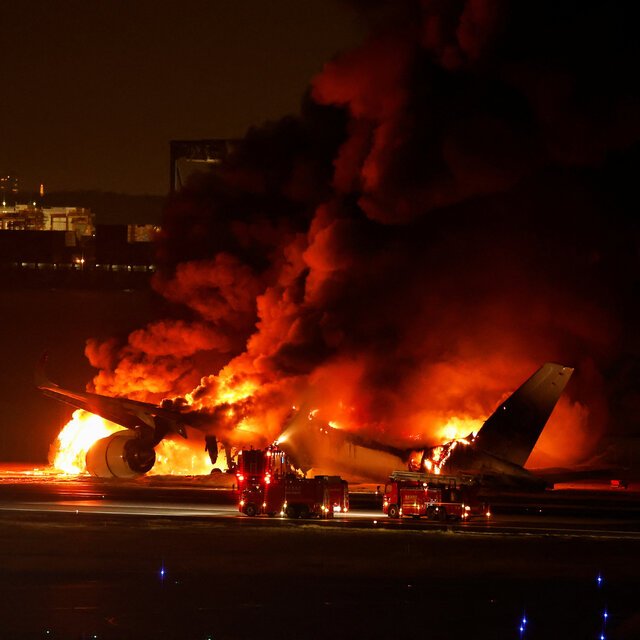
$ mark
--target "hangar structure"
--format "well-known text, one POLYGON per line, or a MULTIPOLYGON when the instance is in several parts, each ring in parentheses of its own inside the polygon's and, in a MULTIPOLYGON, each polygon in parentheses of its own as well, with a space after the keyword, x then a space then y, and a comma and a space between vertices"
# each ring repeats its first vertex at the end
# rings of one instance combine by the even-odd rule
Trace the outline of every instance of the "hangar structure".
POLYGON ((229 157, 238 143, 236 139, 202 139, 198 140, 170 140, 170 186, 169 191, 171 195, 181 190, 192 175, 198 173, 205 173, 211 171, 229 157))

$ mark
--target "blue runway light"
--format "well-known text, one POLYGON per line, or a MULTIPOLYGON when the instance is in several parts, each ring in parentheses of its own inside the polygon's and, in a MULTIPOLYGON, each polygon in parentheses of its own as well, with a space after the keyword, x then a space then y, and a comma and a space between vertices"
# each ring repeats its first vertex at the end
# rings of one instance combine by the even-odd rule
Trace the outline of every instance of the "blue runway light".
POLYGON ((519 629, 520 633, 520 638, 523 640, 526 629, 526 625, 528 621, 525 613, 524 615, 524 612, 521 620, 519 629))
POLYGON ((523 612, 519 627, 519 636, 521 640, 523 640, 525 636, 526 626, 526 625, 528 621, 525 613, 523 612))
POLYGON ((597 583, 599 587, 602 586, 603 580, 603 578, 601 574, 598 574, 597 579, 597 583))

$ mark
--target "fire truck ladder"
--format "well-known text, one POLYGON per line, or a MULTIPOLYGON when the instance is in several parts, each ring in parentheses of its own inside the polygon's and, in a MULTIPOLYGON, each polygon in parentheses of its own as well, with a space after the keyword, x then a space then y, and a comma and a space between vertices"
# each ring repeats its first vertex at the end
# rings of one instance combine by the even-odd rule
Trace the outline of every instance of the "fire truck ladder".
POLYGON ((390 480, 395 481, 410 481, 422 483, 431 486, 436 486, 455 487, 463 485, 473 485, 476 479, 471 475, 453 475, 433 474, 405 471, 393 471, 390 476, 390 480))

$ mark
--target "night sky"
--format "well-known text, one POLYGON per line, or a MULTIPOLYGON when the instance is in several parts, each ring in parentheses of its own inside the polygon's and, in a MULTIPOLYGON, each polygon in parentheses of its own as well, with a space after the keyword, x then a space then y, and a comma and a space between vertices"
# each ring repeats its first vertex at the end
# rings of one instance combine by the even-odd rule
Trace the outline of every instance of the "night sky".
POLYGON ((348 4, 322 0, 241 0, 186 0, 179 2, 110 0, 106 2, 71 0, 9 0, 1 4, 0 71, 0 171, 11 171, 19 177, 21 189, 33 192, 42 181, 48 192, 91 189, 136 194, 166 194, 168 187, 168 141, 174 139, 241 137, 250 126, 299 111, 301 96, 313 75, 337 52, 353 45, 362 37, 363 27, 348 4))

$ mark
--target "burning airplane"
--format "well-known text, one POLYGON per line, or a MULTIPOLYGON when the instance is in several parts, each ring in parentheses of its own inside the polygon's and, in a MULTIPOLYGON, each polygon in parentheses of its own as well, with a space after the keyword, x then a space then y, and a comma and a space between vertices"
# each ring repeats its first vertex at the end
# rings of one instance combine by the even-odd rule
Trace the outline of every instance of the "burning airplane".
POLYGON ((574 369, 554 363, 546 363, 504 401, 498 407, 477 431, 441 444, 420 449, 387 446, 329 426, 315 423, 315 416, 302 417, 287 427, 277 442, 303 470, 312 468, 319 473, 338 473, 370 479, 385 478, 391 470, 406 469, 437 474, 471 474, 484 484, 532 488, 543 488, 547 483, 528 471, 524 467, 574 369))
MULTIPOLYGON (((386 445, 340 429, 336 425, 316 420, 316 411, 307 412, 300 410, 284 427, 276 442, 300 469, 317 473, 336 473, 374 480, 386 477, 391 471, 404 468, 435 473, 464 473, 477 475, 482 482, 540 487, 545 484, 523 468, 572 373, 572 368, 547 362, 499 406, 476 433, 417 451, 415 447, 403 449, 386 445)), ((183 411, 165 406, 64 389, 46 379, 43 361, 36 375, 37 386, 45 396, 102 417, 116 427, 113 431, 98 432, 86 449, 86 471, 97 477, 132 477, 152 471, 156 458, 156 448, 170 434, 175 433, 185 438, 187 426, 218 436, 204 414, 183 407, 183 411)), ((226 448, 231 447, 234 434, 227 434, 226 448)))
MULTIPOLYGON (((314 79, 298 115, 252 128, 216 172, 187 185, 166 203, 152 289, 167 301, 163 316, 125 336, 88 340, 85 354, 97 372, 87 389, 94 394, 69 396, 50 384, 41 385, 48 395, 122 421, 127 430, 101 436, 98 459, 116 456, 120 472, 144 472, 165 442, 184 442, 179 427, 213 435, 230 446, 265 446, 279 439, 307 468, 325 468, 338 460, 377 477, 406 462, 416 468, 476 470, 477 474, 528 478, 522 467, 572 467, 596 455, 609 425, 633 430, 637 368, 635 359, 637 232, 621 202, 635 202, 636 101, 623 77, 635 77, 631 58, 616 47, 631 41, 612 37, 593 59, 591 24, 572 11, 559 16, 555 6, 494 6, 487 12, 477 2, 441 3, 381 1, 372 4, 371 33, 355 50, 338 54, 314 79), (505 395, 547 360, 572 363, 581 372, 557 406, 528 460, 550 407, 544 397, 531 408, 525 391, 507 401, 505 395)), ((540 375, 557 375, 556 388, 571 372, 551 364, 540 375)))

